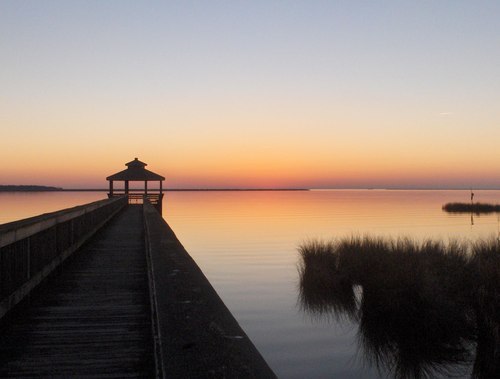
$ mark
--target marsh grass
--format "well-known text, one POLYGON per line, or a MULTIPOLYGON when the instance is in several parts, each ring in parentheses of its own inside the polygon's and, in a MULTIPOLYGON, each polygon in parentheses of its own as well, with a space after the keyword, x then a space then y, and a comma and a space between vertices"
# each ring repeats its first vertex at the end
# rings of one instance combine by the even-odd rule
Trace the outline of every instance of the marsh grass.
POLYGON ((442 209, 447 212, 452 213, 473 213, 475 214, 500 213, 500 205, 496 204, 476 203, 462 203, 456 202, 454 203, 448 203, 443 206, 442 209))
POLYGON ((339 262, 340 258, 339 255, 330 253, 335 247, 333 243, 314 241, 309 241, 306 245, 302 245, 299 249, 302 258, 299 268, 301 280, 300 281, 300 301, 302 308, 311 314, 320 317, 325 317, 334 316, 337 318, 355 318, 357 309, 356 297, 354 291, 354 284, 352 278, 338 269, 343 265, 339 262))
POLYGON ((404 238, 396 239, 373 237, 351 237, 327 242, 309 241, 299 246, 300 298, 302 307, 306 312, 324 316, 333 312, 337 319, 346 318, 359 323, 358 339, 368 362, 398 378, 422 378, 433 377, 437 374, 449 376, 457 374, 456 370, 461 370, 460 375, 473 363, 472 377, 500 377, 500 337, 499 333, 500 317, 500 249, 496 240, 482 241, 476 243, 456 242, 445 243, 430 240, 419 242, 404 238), (362 287, 362 298, 355 297, 354 286, 362 287))

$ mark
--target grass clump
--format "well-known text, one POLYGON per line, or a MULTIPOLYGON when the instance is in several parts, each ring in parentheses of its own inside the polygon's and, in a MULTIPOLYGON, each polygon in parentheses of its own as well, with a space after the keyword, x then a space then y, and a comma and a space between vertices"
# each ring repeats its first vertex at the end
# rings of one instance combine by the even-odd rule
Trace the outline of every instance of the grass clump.
POLYGON ((452 203, 448 203, 443 205, 442 209, 447 212, 452 213, 470 213, 479 214, 496 213, 500 213, 500 205, 496 204, 476 203, 463 203, 456 202, 452 203))
POLYGON ((393 239, 367 236, 346 238, 328 242, 310 241, 299 246, 300 299, 303 309, 311 314, 320 315, 334 314, 338 318, 346 317, 359 323, 359 341, 365 356, 368 361, 397 378, 420 378, 433 377, 437 374, 448 376, 472 366, 471 376, 480 378, 500 377, 500 248, 496 240, 478 242, 474 244, 453 242, 447 244, 432 240, 417 242, 407 238, 393 239), (361 288, 362 297, 356 296, 356 288, 361 288))

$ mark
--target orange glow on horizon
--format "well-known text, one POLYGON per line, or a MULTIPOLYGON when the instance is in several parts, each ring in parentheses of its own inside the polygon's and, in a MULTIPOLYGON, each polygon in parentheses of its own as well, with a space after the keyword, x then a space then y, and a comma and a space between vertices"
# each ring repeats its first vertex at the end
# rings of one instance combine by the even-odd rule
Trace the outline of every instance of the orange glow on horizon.
POLYGON ((155 141, 153 146, 139 147, 144 142, 139 139, 135 145, 128 138, 126 143, 109 146, 100 141, 90 154, 67 145, 41 154, 37 149, 19 151, 10 146, 12 162, 1 171, 1 184, 34 184, 56 186, 67 188, 108 188, 106 177, 126 168, 125 163, 137 157, 148 164, 146 168, 166 177, 164 188, 370 188, 401 187, 462 188, 475 187, 500 188, 497 161, 491 157, 498 153, 486 150, 471 156, 465 148, 458 150, 445 150, 438 146, 431 148, 419 143, 415 146, 409 147, 398 141, 371 144, 367 141, 329 142, 324 139, 300 141, 295 135, 278 143, 264 143, 262 139, 251 138, 233 143, 223 138, 202 143, 194 138, 191 144, 178 145, 155 141))
MULTIPOLYGON (((378 161, 362 158, 338 160, 333 164, 303 160, 287 161, 283 159, 271 161, 246 159, 242 161, 237 160, 197 162, 185 160, 179 163, 171 161, 152 161, 139 157, 149 164, 147 168, 166 177, 164 188, 343 188, 401 186, 399 187, 454 187, 467 188, 471 186, 500 186, 500 180, 490 174, 495 171, 493 167, 482 166, 480 170, 464 163, 454 166, 423 163, 419 165, 402 162, 391 164, 383 160, 378 161)), ((107 188, 108 184, 106 177, 125 168, 124 164, 134 157, 119 160, 115 159, 111 163, 82 161, 66 162, 49 167, 50 163, 42 162, 41 167, 29 164, 9 168, 2 173, 2 184, 34 184, 56 186, 67 188, 107 188)))

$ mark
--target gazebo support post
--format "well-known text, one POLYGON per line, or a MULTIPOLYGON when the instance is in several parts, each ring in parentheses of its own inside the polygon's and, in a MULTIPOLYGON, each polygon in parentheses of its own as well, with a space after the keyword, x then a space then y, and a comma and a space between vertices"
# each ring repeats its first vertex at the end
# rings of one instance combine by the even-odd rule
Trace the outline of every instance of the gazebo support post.
POLYGON ((162 182, 160 179, 159 184, 159 198, 157 207, 157 211, 162 215, 162 209, 163 193, 162 186, 162 182))

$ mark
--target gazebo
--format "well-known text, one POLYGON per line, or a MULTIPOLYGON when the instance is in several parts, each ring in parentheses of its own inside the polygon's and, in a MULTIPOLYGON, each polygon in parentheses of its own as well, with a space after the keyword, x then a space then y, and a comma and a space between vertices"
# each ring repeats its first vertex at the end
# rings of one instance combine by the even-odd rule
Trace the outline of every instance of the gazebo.
POLYGON ((122 196, 124 195, 128 196, 129 203, 135 202, 137 203, 141 202, 145 199, 149 200, 161 214, 163 194, 162 183, 166 178, 162 176, 146 169, 147 164, 135 158, 133 161, 126 163, 127 169, 114 174, 106 178, 109 182, 109 190, 108 197, 122 196), (129 186, 129 182, 144 182, 144 190, 140 191, 130 192, 129 186), (153 193, 148 191, 148 181, 159 181, 159 192, 153 193), (113 184, 116 181, 124 181, 124 189, 120 190, 115 190, 113 184))

